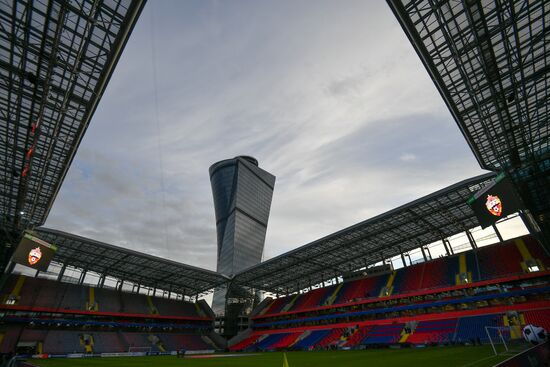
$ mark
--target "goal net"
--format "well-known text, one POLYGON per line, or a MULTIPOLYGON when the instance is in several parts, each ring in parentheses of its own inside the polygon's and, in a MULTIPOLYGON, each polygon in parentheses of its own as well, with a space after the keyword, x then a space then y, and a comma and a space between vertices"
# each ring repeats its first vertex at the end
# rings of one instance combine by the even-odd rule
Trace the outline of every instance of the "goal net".
POLYGON ((497 355, 508 351, 510 346, 511 336, 511 332, 509 327, 496 327, 486 326, 485 329, 489 341, 492 347, 494 354, 497 355))
POLYGON ((139 347, 133 346, 128 348, 128 353, 138 354, 142 354, 144 355, 150 352, 152 348, 149 346, 143 346, 139 347))

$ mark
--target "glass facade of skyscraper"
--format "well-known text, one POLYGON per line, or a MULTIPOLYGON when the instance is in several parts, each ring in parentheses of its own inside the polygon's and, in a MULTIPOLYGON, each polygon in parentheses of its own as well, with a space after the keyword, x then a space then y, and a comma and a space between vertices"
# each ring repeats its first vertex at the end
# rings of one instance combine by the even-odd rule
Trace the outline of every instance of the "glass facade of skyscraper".
MULTIPOLYGON (((217 255, 217 271, 229 276, 261 262, 272 197, 275 181, 275 176, 260 168, 256 159, 246 156, 239 156, 233 159, 224 160, 213 164, 210 168, 210 177, 214 201, 216 221, 218 250, 217 255)), ((219 314, 223 313, 225 308, 225 291, 221 290, 214 293, 213 307, 214 311, 219 314)))

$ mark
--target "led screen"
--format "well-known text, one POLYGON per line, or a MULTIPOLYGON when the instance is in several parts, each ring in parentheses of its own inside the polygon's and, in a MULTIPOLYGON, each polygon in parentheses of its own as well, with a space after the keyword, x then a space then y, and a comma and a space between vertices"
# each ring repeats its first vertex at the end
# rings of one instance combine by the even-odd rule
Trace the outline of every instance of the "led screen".
POLYGON ((508 178, 501 174, 496 178, 494 182, 476 193, 468 202, 475 213, 482 228, 485 228, 523 208, 522 203, 515 190, 511 182, 508 178))
POLYGON ((19 264, 27 266, 40 271, 46 271, 57 249, 57 247, 27 233, 25 233, 22 239, 12 257, 12 261, 13 261, 19 264))

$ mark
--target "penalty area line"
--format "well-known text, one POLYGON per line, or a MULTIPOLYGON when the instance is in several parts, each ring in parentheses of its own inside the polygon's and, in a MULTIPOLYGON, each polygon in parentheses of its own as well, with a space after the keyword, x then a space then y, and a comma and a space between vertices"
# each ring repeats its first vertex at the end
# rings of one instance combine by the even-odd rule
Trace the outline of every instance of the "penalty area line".
POLYGON ((459 367, 469 367, 474 366, 479 363, 495 358, 501 356, 514 356, 521 352, 523 350, 521 349, 511 349, 503 353, 497 354, 499 355, 494 355, 480 359, 476 361, 470 362, 459 367))
POLYGON ((488 360, 493 359, 499 356, 500 355, 493 355, 488 357, 487 357, 471 362, 468 363, 461 366, 459 367, 467 367, 474 366, 479 363, 488 360))

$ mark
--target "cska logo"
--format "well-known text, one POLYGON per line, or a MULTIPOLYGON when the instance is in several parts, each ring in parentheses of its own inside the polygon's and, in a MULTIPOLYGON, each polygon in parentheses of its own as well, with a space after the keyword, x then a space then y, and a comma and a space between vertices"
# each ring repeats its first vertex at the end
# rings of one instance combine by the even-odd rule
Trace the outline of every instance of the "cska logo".
POLYGON ((497 196, 488 195, 486 203, 485 202, 486 207, 491 214, 500 217, 502 213, 502 203, 499 197, 497 196))
POLYGON ((31 266, 36 264, 37 263, 38 263, 42 256, 42 254, 39 246, 38 248, 31 249, 28 255, 28 261, 31 266))

